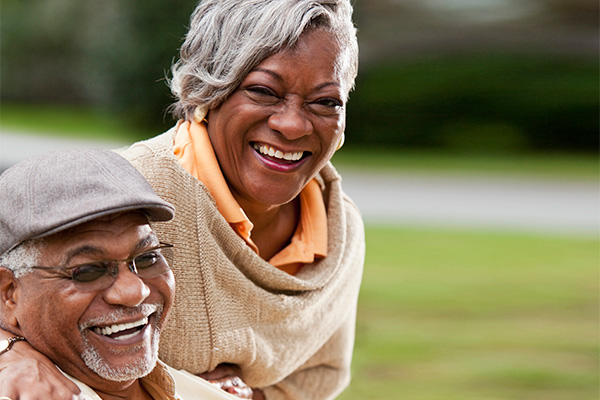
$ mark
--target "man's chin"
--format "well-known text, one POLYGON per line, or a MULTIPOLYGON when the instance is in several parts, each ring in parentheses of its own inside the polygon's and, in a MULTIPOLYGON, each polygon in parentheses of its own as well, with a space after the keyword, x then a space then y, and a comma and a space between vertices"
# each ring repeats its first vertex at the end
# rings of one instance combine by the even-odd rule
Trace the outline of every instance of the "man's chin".
POLYGON ((158 358, 158 349, 160 334, 160 326, 163 307, 159 305, 142 305, 138 311, 117 311, 98 320, 88 321, 80 327, 83 343, 83 349, 81 357, 87 367, 103 379, 116 382, 123 382, 144 377, 152 371, 156 365, 158 358), (109 330, 105 331, 101 326, 106 325, 106 320, 111 321, 122 319, 123 315, 146 315, 145 324, 120 330, 118 334, 109 330))
POLYGON ((158 332, 154 332, 151 338, 136 346, 127 348, 120 351, 111 351, 109 355, 105 356, 101 355, 100 351, 84 337, 85 347, 81 357, 87 367, 102 378, 110 381, 121 382, 137 379, 147 375, 155 368, 158 358, 158 348, 159 336, 158 332))

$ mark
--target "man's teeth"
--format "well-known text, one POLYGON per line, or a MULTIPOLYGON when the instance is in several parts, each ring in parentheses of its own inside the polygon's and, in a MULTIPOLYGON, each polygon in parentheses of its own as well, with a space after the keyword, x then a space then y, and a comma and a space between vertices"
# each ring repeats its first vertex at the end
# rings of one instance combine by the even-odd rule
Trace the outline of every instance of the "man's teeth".
POLYGON ((270 156, 275 158, 287 160, 292 161, 296 161, 302 158, 304 152, 283 152, 272 147, 262 144, 254 144, 254 148, 262 154, 270 156))
MULTIPOLYGON (((115 333, 129 329, 135 328, 137 327, 146 325, 148 323, 148 319, 149 318, 145 317, 138 321, 122 324, 114 324, 110 326, 102 327, 104 328, 96 327, 94 328, 94 332, 100 335, 108 336, 115 333)), ((137 331, 131 334, 127 335, 120 336, 119 339, 125 339, 134 335, 137 334, 137 331)))

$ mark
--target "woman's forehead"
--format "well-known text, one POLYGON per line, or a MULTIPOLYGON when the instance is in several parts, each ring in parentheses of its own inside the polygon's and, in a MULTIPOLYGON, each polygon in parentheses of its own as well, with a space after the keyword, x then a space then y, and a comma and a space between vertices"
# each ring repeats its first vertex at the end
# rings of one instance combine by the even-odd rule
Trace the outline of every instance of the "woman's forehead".
POLYGON ((346 86, 344 80, 344 75, 340 67, 343 64, 341 59, 343 55, 339 45, 334 39, 333 35, 328 32, 320 30, 313 30, 305 33, 301 36, 299 41, 292 47, 284 48, 277 52, 265 58, 252 69, 249 73, 260 71, 275 72, 273 73, 297 72, 300 67, 305 64, 315 71, 319 71, 319 75, 326 74, 328 82, 335 82, 337 86, 342 88, 346 86))

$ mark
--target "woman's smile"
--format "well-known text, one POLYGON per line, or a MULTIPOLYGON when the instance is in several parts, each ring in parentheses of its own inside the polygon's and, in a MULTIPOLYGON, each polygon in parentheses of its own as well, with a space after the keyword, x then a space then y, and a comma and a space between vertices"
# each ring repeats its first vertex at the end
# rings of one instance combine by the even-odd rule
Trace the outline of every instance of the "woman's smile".
POLYGON ((266 144, 253 143, 252 146, 258 159, 265 167, 277 172, 287 172, 295 170, 304 164, 309 158, 311 153, 307 151, 285 151, 266 144))
POLYGON ((298 162, 304 155, 305 151, 299 151, 289 152, 281 150, 266 144, 258 143, 254 143, 253 148, 263 156, 268 157, 269 159, 273 158, 279 161, 276 162, 286 161, 290 164, 298 162))

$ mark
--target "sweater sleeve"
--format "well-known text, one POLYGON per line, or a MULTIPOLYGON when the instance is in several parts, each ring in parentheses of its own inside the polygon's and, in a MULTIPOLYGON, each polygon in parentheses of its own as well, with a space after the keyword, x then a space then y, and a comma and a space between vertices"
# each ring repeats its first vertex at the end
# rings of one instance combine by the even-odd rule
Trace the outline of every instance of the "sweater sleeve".
POLYGON ((348 385, 350 381, 350 367, 354 342, 356 315, 355 309, 323 347, 293 373, 277 384, 262 389, 265 395, 266 400, 326 400, 335 399, 348 385))

